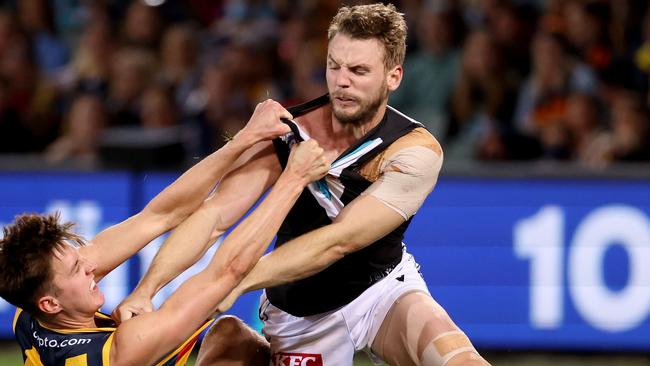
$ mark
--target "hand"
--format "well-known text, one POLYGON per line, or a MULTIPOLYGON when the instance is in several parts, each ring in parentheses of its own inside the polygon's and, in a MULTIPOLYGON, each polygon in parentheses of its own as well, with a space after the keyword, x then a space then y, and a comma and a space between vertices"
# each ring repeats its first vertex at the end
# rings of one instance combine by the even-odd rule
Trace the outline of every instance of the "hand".
POLYGON ((153 307, 150 297, 138 294, 137 292, 133 292, 114 309, 112 313, 112 318, 119 324, 133 317, 134 316, 153 311, 153 307))
POLYGON ((227 311, 232 307, 234 303, 238 298, 241 294, 238 287, 234 289, 229 293, 227 297, 221 301, 217 307, 217 312, 221 314, 225 313, 227 311))
POLYGON ((293 117, 288 111, 277 102, 269 99, 257 105, 253 114, 246 125, 239 134, 246 135, 254 143, 275 138, 291 132, 289 126, 281 122, 281 118, 292 119, 293 117))
POLYGON ((288 174, 293 174, 304 181, 305 186, 310 182, 318 180, 326 175, 330 168, 330 164, 324 154, 324 150, 320 147, 316 141, 312 139, 298 144, 291 151, 285 172, 288 174))

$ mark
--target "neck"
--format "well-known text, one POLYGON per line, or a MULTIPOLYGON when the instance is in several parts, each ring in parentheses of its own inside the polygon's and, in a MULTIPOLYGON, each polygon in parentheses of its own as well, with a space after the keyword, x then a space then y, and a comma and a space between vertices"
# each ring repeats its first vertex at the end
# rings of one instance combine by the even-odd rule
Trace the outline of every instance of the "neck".
POLYGON ((91 315, 84 315, 78 314, 74 316, 71 314, 60 313, 53 316, 44 318, 45 319, 39 319, 41 323, 45 326, 49 328, 56 329, 67 329, 90 328, 95 328, 96 326, 94 318, 94 313, 91 315))

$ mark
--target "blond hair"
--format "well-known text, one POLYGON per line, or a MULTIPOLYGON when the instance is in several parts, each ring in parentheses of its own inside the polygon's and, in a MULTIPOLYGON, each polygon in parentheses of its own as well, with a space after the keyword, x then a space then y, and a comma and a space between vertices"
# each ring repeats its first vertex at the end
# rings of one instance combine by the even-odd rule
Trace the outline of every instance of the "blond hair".
POLYGON ((398 12, 393 4, 386 5, 382 4, 372 4, 340 8, 338 12, 333 18, 328 30, 328 40, 331 41, 336 34, 341 33, 354 39, 376 39, 384 45, 384 64, 387 69, 403 64, 406 50, 406 43, 407 27, 404 18, 404 14, 398 12))

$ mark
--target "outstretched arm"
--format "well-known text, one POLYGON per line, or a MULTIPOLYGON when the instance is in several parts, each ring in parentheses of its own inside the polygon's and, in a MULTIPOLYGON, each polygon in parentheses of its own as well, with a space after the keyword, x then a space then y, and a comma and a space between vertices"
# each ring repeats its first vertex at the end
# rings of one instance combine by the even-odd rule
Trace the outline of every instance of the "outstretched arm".
MULTIPOLYGON (((271 241, 280 225, 307 183, 323 176, 329 167, 322 154, 322 149, 314 142, 307 142, 300 145, 291 156, 287 167, 272 190, 256 210, 229 235, 218 249, 208 267, 184 283, 163 305, 158 311, 147 313, 124 322, 118 328, 112 341, 110 356, 112 365, 150 364, 177 346, 207 319, 216 310, 216 305, 227 295, 255 264, 271 241)), ((208 201, 202 208, 181 224, 167 240, 185 242, 189 240, 208 240, 215 224, 213 213, 216 208, 213 202, 208 201)))
POLYGON ((96 280, 100 279, 155 238, 176 226, 198 208, 224 174, 242 153, 260 141, 273 138, 288 132, 289 128, 280 122, 280 118, 287 118, 292 116, 277 103, 270 100, 259 104, 246 127, 231 141, 222 148, 204 159, 186 172, 149 202, 141 212, 118 224, 104 230, 91 240, 90 245, 81 248, 83 255, 97 263, 96 280))
POLYGON ((248 163, 227 174, 217 188, 215 193, 209 198, 210 205, 214 208, 211 212, 212 217, 215 221, 214 229, 209 237, 205 240, 195 240, 189 245, 185 242, 173 240, 167 240, 157 253, 144 276, 131 294, 120 303, 113 311, 113 318, 119 322, 129 319, 134 315, 153 311, 152 299, 159 290, 185 270, 198 261, 219 236, 236 223, 271 185, 277 180, 281 170, 270 144, 260 143, 242 157, 248 163))

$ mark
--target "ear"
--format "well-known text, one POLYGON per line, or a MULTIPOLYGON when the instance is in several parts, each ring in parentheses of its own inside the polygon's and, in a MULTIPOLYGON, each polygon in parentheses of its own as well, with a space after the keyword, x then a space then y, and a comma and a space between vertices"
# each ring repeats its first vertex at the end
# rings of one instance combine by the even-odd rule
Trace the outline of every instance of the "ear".
POLYGON ((395 65, 387 74, 387 85, 389 92, 396 90, 399 86, 401 82, 403 75, 403 69, 401 65, 395 65))
POLYGON ((56 314, 62 311, 62 307, 56 298, 50 295, 44 295, 38 299, 37 304, 38 308, 41 312, 45 314, 52 315, 56 314))

